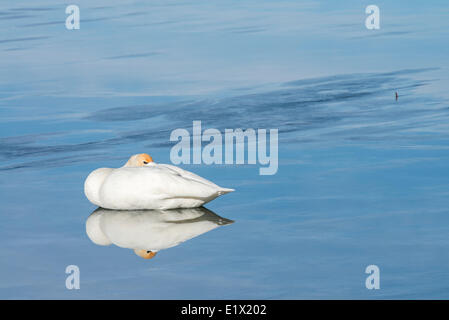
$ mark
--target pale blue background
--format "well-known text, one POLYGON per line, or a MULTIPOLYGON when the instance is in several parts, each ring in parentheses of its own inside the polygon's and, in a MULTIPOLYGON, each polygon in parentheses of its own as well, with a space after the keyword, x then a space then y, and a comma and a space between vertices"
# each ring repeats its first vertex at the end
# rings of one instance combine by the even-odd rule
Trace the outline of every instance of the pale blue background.
POLYGON ((18 1, 0 4, 0 298, 147 298, 154 299, 253 298, 257 299, 326 298, 449 298, 449 118, 448 99, 449 9, 446 1, 375 1, 381 11, 381 30, 365 29, 365 8, 371 1, 105 1, 18 1), (159 253, 153 260, 145 261, 124 248, 95 246, 86 236, 83 223, 95 208, 83 196, 83 181, 90 171, 101 166, 121 166, 132 153, 147 152, 158 162, 169 163, 170 133, 174 128, 191 128, 192 120, 201 120, 204 128, 279 128, 279 172, 273 176, 258 176, 258 166, 182 166, 222 185, 238 190, 206 205, 209 209, 236 222, 159 253), (370 291, 365 288, 365 268, 372 263, 381 268, 381 290, 370 291), (65 266, 75 264, 81 268, 81 289, 70 291, 65 288, 65 266), (65 6, 77 3, 81 11, 81 30, 65 29, 65 6), (394 91, 399 91, 399 102, 394 100, 394 91))

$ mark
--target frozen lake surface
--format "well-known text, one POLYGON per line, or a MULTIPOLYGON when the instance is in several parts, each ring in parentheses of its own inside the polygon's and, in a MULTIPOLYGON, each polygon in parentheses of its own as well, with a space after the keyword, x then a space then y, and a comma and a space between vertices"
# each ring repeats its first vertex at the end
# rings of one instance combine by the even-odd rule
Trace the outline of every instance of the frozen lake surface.
POLYGON ((65 29, 65 6, 55 1, 44 0, 39 3, 24 0, 0 4, 0 220, 0 298, 124 299, 294 299, 449 298, 449 106, 448 102, 449 10, 445 1, 405 2, 377 1, 381 11, 381 30, 365 29, 365 8, 356 0, 333 6, 325 2, 287 1, 209 1, 200 5, 187 1, 100 1, 96 4, 80 0, 81 30, 65 29), (129 250, 112 245, 104 247, 94 244, 86 234, 85 223, 96 207, 83 196, 83 181, 97 167, 121 167, 132 153, 149 153, 156 162, 170 163, 170 133, 177 128, 192 129, 192 122, 200 120, 204 129, 249 128, 279 129, 279 169, 276 175, 260 176, 259 165, 185 165, 181 166, 234 191, 205 205, 212 213, 236 223, 205 232, 174 247, 162 250, 151 260, 142 259, 129 250), (365 289, 365 267, 375 263, 381 271, 381 290, 365 289), (81 290, 67 290, 65 268, 77 264, 81 273, 81 290))

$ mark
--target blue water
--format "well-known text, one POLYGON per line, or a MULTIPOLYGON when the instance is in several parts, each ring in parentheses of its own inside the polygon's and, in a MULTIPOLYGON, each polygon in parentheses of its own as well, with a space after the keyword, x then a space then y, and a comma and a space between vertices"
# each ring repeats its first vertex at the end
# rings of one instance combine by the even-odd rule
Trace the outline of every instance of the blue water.
POLYGON ((22 0, 0 4, 0 201, 0 298, 59 298, 216 299, 227 298, 282 299, 449 298, 449 82, 449 11, 446 1, 377 1, 381 15, 381 30, 365 29, 365 3, 353 0, 337 4, 330 1, 124 1, 77 1, 81 12, 81 30, 65 29, 65 4, 48 0, 38 2, 22 0), (178 127, 191 131, 193 121, 202 121, 203 128, 279 128, 279 169, 276 175, 260 176, 259 165, 181 165, 186 168, 236 192, 220 197, 205 206, 216 214, 236 222, 200 235, 177 246, 161 251, 151 260, 142 259, 126 248, 95 245, 85 233, 85 221, 96 208, 83 196, 83 181, 97 167, 119 167, 133 154, 147 152, 156 162, 170 163, 170 133, 178 127), (373 263, 380 268, 380 290, 365 289, 365 268, 373 263), (80 290, 66 290, 67 265, 78 265, 80 272, 80 290))

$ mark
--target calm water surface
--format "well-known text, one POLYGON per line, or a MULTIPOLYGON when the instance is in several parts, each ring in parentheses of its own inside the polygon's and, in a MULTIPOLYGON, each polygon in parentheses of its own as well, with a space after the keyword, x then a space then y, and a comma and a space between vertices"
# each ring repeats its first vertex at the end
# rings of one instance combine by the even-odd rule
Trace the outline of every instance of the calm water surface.
POLYGON ((48 0, 37 3, 23 0, 0 5, 0 271, 0 298, 85 298, 206 299, 235 298, 276 299, 309 298, 449 298, 449 124, 448 94, 449 10, 445 1, 377 1, 381 11, 381 30, 366 30, 364 6, 354 0, 338 5, 325 1, 210 1, 203 4, 181 1, 78 1, 81 12, 81 30, 65 30, 65 5, 48 0), (170 132, 178 127, 190 130, 193 121, 201 120, 204 128, 279 128, 279 171, 273 176, 259 176, 259 165, 185 165, 181 166, 236 191, 205 205, 211 212, 180 224, 180 233, 197 224, 208 223, 211 228, 174 247, 162 250, 151 260, 143 260, 127 248, 95 245, 86 234, 85 223, 95 208, 83 195, 83 182, 90 171, 99 167, 120 167, 131 154, 147 152, 158 162, 170 163, 170 132), (366 290, 364 269, 373 263, 381 269, 381 290, 366 290), (81 271, 81 290, 67 290, 65 268, 74 263, 81 271), (210 221, 236 221, 223 227, 210 221))

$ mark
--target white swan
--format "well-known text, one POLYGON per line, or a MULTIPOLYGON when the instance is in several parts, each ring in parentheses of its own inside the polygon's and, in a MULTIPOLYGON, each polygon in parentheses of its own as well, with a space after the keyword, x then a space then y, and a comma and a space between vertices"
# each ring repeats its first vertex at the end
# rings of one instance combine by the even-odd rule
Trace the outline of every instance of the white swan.
POLYGON ((212 230, 220 226, 232 223, 233 221, 219 216, 204 207, 197 208, 166 210, 151 210, 127 211, 111 210, 99 208, 90 215, 86 222, 86 232, 91 241, 98 245, 106 246, 112 244, 124 248, 133 249, 136 254, 146 259, 153 258, 158 251, 178 245, 185 241, 212 230))
POLYGON ((122 210, 157 209, 189 208, 198 207, 212 200, 221 195, 234 191, 233 189, 222 188, 215 184, 195 174, 172 165, 164 164, 156 164, 148 154, 138 154, 132 156, 124 166, 116 169, 110 168, 100 168, 90 173, 84 184, 84 192, 90 202, 104 208, 122 210))

